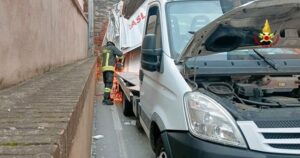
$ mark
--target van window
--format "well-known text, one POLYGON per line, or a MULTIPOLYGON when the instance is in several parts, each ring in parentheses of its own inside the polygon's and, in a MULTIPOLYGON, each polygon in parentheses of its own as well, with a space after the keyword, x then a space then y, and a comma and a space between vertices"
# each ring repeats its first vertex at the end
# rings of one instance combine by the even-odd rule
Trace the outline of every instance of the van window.
POLYGON ((149 21, 147 26, 147 30, 146 34, 155 34, 155 29, 157 17, 156 15, 151 15, 153 16, 149 16, 149 20, 147 21, 149 21))
POLYGON ((155 6, 149 9, 148 18, 146 29, 146 34, 155 34, 156 36, 156 48, 162 48, 161 43, 162 43, 161 30, 161 25, 159 15, 159 10, 157 6, 155 6))
POLYGON ((168 3, 166 7, 167 21, 169 30, 168 34, 169 36, 170 46, 173 59, 180 55, 190 40, 192 36, 192 32, 195 32, 202 28, 225 13, 235 8, 252 0, 202 0, 198 1, 173 1, 168 3))

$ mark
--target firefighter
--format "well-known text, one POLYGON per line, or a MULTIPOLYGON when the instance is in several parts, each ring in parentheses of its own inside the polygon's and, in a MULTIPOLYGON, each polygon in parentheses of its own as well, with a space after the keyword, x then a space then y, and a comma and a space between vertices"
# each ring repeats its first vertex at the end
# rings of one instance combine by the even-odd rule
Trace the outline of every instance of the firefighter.
POLYGON ((123 55, 123 53, 117 48, 116 48, 114 43, 110 41, 108 41, 104 47, 102 51, 102 66, 103 78, 105 86, 104 93, 103 104, 106 105, 113 105, 113 101, 111 100, 110 95, 113 84, 114 70, 115 70, 116 58, 118 57, 122 57, 123 55))

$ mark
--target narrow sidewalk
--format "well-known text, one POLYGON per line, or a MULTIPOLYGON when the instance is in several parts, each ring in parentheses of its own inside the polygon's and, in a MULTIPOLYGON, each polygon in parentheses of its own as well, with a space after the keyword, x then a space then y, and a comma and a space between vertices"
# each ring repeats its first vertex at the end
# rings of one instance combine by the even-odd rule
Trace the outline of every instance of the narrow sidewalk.
POLYGON ((0 91, 0 158, 25 158, 42 156, 46 157, 63 158, 68 157, 74 144, 77 128, 80 124, 80 118, 83 114, 84 107, 90 95, 94 96, 93 85, 93 69, 95 66, 95 59, 91 58, 76 63, 59 68, 51 72, 46 73, 14 87, 0 91))

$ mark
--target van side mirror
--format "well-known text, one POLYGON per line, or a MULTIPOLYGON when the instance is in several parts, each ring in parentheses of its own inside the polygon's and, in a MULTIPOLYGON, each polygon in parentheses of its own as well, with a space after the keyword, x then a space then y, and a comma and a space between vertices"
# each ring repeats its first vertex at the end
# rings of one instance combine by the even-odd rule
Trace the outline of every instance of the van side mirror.
POLYGON ((162 49, 160 48, 156 48, 156 35, 152 34, 148 34, 144 37, 142 45, 141 66, 141 67, 146 70, 151 72, 158 71, 159 71, 161 63, 162 49))

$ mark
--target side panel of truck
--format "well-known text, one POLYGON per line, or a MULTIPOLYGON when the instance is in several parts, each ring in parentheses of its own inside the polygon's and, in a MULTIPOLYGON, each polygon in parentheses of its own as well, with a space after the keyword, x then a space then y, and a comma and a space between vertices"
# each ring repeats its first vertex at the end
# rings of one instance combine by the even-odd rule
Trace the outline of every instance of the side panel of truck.
POLYGON ((141 53, 140 55, 141 51, 140 53, 141 48, 140 47, 136 49, 129 52, 125 54, 124 68, 123 72, 133 72, 138 73, 140 69, 140 59, 141 53))

